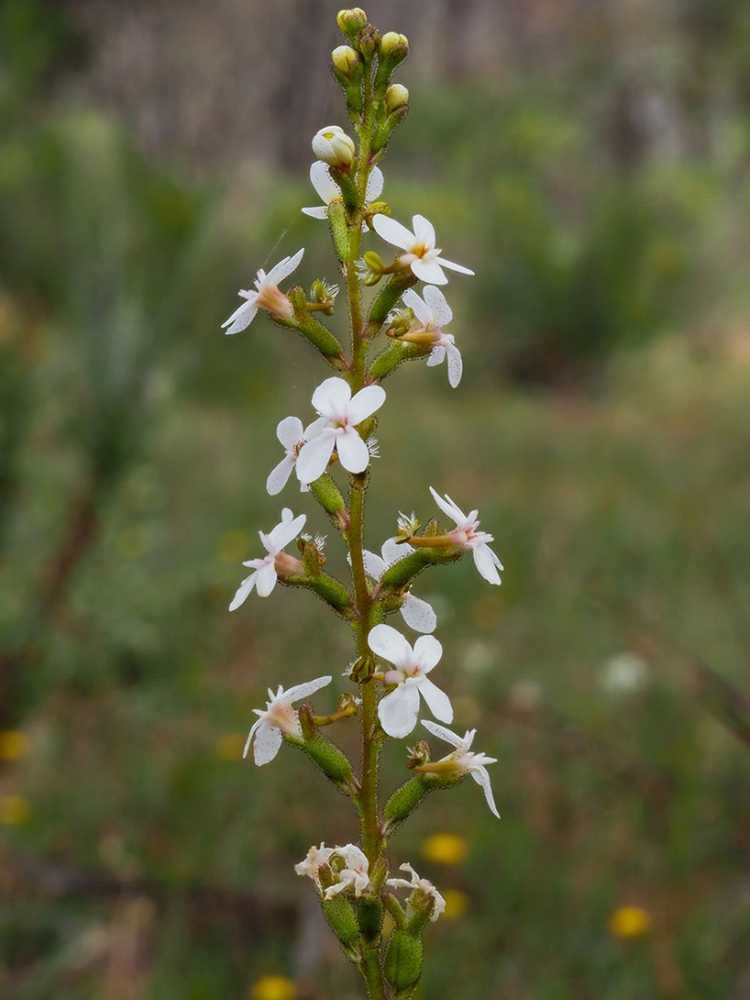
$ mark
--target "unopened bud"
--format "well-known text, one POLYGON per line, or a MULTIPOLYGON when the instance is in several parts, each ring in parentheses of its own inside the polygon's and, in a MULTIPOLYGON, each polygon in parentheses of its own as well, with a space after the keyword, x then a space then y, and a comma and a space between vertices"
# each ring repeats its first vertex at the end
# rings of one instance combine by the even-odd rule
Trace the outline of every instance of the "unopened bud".
POLYGON ((385 265, 384 264, 379 254, 375 251, 369 250, 364 255, 364 261, 369 271, 377 274, 381 274, 385 265))
POLYGON ((339 28, 345 35, 354 35, 367 25, 368 18, 366 12, 360 7, 349 9, 341 9, 337 15, 337 23, 339 28))
POLYGON ((392 67, 405 59, 408 54, 409 48, 408 38, 404 35, 396 32, 387 32, 382 37, 380 43, 380 51, 381 57, 389 61, 392 67))
POLYGON ((387 89, 385 98, 387 110, 392 112, 400 108, 408 106, 409 102, 409 93, 408 88, 401 84, 396 83, 390 85, 387 89))
POLYGON ((317 158, 333 167, 349 168, 354 160, 356 149, 353 140, 345 133, 341 127, 335 125, 325 127, 317 132, 312 141, 312 149, 317 158))
POLYGON ((357 41, 359 50, 365 59, 370 60, 379 47, 380 39, 380 34, 374 26, 367 24, 358 36, 357 41))
POLYGON ((345 45, 341 45, 334 49, 331 55, 332 62, 334 69, 339 77, 346 81, 351 81, 359 79, 362 74, 363 67, 361 58, 357 52, 351 46, 345 45))

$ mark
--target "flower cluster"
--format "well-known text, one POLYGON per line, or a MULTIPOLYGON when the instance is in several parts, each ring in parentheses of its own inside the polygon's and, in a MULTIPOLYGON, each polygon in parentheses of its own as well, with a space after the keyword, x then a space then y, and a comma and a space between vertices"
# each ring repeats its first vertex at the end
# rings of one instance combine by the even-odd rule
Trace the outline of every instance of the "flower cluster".
POLYGON ((314 135, 310 180, 321 204, 301 209, 307 217, 327 221, 346 290, 352 347, 348 352, 324 320, 336 312, 338 288, 318 276, 309 287, 280 288, 302 263, 304 248, 257 275, 253 289, 239 291, 244 302, 221 326, 231 336, 245 330, 261 310, 279 326, 302 335, 334 371, 313 390, 309 417, 285 416, 275 427, 283 455, 265 479, 269 496, 280 495, 294 475, 301 491, 317 503, 344 544, 351 574, 348 584, 327 573, 325 536, 306 534, 307 515, 283 508, 278 525, 258 535, 265 554, 242 563, 252 571, 240 583, 228 608, 236 612, 253 592, 267 598, 279 584, 313 592, 347 623, 355 638, 355 658, 343 675, 359 690, 342 693, 334 710, 316 715, 308 699, 333 682, 330 674, 273 692, 251 726, 244 749, 260 767, 274 760, 283 742, 302 750, 337 788, 352 799, 361 821, 361 843, 334 847, 313 846, 294 870, 315 883, 328 922, 364 978, 369 996, 409 996, 421 976, 423 928, 445 911, 445 898, 407 862, 399 867, 408 877, 389 875, 385 838, 434 790, 451 788, 469 776, 480 785, 491 813, 498 816, 487 767, 496 759, 472 750, 474 729, 461 736, 444 727, 453 723, 454 709, 449 694, 431 678, 437 667, 442 684, 452 687, 432 605, 412 592, 418 575, 425 569, 451 563, 470 553, 479 574, 490 584, 500 585, 503 565, 491 545, 494 536, 480 529, 478 510, 466 513, 449 497, 429 488, 435 504, 451 523, 443 531, 433 518, 424 529, 415 515, 398 514, 396 532, 375 553, 365 547, 364 502, 372 458, 380 454, 374 434, 387 394, 381 383, 405 360, 423 359, 430 368, 445 362, 450 386, 459 387, 464 363, 453 334, 446 332, 454 317, 443 290, 450 272, 471 276, 475 272, 442 256, 433 224, 421 214, 413 214, 411 231, 391 217, 380 163, 392 134, 409 110, 409 92, 391 76, 408 53, 408 39, 397 32, 378 33, 360 7, 339 12, 337 22, 347 41, 332 52, 333 74, 342 88, 356 140, 340 125, 326 125, 314 135), (423 728, 452 747, 447 755, 432 762, 426 741, 405 753, 411 775, 383 806, 378 799, 379 748, 386 738, 401 740, 413 733, 423 713, 423 728), (328 727, 356 719, 361 726, 362 768, 357 775, 347 757, 327 736, 328 727), (374 234, 397 249, 390 263, 362 243, 374 234), (397 612, 416 636, 413 642, 384 620, 397 612), (380 288, 366 308, 362 285, 380 288), (392 914, 393 930, 383 931, 383 907, 392 914), (409 890, 405 906, 391 890, 409 890), (373 357, 372 348, 382 335, 384 348, 373 357))

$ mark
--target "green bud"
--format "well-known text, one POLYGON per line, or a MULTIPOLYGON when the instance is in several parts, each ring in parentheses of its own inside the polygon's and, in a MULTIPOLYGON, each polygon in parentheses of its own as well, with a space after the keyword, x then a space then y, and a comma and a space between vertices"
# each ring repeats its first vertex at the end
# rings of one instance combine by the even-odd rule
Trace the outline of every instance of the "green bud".
POLYGON ((431 348, 420 345, 397 341, 380 354, 374 361, 370 369, 370 376, 374 379, 381 380, 394 371, 404 361, 417 359, 429 355, 431 348))
POLYGON ((384 913, 383 904, 378 896, 363 896, 358 900, 357 907, 358 925, 363 938, 367 942, 375 941, 379 936, 382 928, 384 913))
POLYGON ((438 786, 436 782, 420 775, 406 782, 392 794, 384 809, 384 831, 389 833, 406 820, 421 803, 425 797, 438 786))
POLYGON ((406 990, 416 985, 421 976, 423 960, 423 947, 421 939, 410 934, 404 930, 395 929, 391 937, 385 961, 385 976, 389 984, 397 990, 406 990))
POLYGON ((449 549, 427 548, 417 548, 414 552, 410 553, 387 569, 381 580, 381 588, 391 588, 400 590, 407 586, 426 566, 437 565, 454 561, 460 558, 462 552, 449 549))
POLYGON ((366 12, 362 8, 343 9, 339 11, 336 18, 339 29, 346 35, 353 35, 359 32, 367 25, 368 19, 366 12))
POLYGON ((334 933, 351 957, 355 956, 360 937, 358 924, 355 912, 349 901, 341 896, 337 896, 330 900, 323 900, 322 909, 326 920, 334 933))
POLYGON ((346 45, 342 45, 334 49, 331 55, 332 63, 336 76, 344 82, 349 82, 361 79, 363 68, 361 57, 351 46, 346 45))
POLYGON ((377 273, 381 273, 384 266, 385 266, 379 254, 375 251, 369 250, 364 255, 363 259, 369 270, 377 273))
POLYGON ((387 88, 385 97, 386 107, 390 113, 400 108, 408 106, 409 102, 409 91, 403 84, 392 84, 387 88))
POLYGON ((387 32, 382 37, 380 41, 380 54, 383 59, 387 59, 394 66, 405 59, 409 51, 409 43, 408 39, 405 35, 395 32, 387 32))
POLYGON ((325 473, 319 479, 310 484, 310 490, 315 498, 329 515, 334 516, 342 514, 345 510, 345 501, 337 485, 330 475, 325 473))
POLYGON ((380 33, 372 25, 368 24, 363 28, 358 37, 357 42, 359 50, 365 59, 369 61, 378 49, 380 41, 380 33))
POLYGON ((343 752, 319 733, 317 732, 310 738, 305 740, 301 747, 331 781, 344 791, 348 792, 353 787, 353 775, 350 762, 343 752))

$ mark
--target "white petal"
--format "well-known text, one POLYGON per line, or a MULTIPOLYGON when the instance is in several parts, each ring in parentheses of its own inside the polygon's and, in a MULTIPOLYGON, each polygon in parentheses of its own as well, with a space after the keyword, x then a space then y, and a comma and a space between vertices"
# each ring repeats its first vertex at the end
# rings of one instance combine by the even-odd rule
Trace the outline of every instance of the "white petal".
POLYGON ((368 467, 370 456, 367 446, 354 427, 348 429, 336 438, 336 446, 339 459, 343 468, 352 473, 361 473, 368 467))
POLYGON ((412 289, 408 289, 403 292, 402 298, 404 302, 414 313, 416 317, 423 326, 428 326, 431 322, 433 317, 430 308, 416 292, 412 289))
POLYGON ((302 422, 300 419, 294 416, 289 416, 280 421, 277 427, 276 432, 277 438, 284 448, 290 449, 294 447, 302 438, 304 430, 302 422))
POLYGON ((367 202, 371 202, 377 200, 382 193, 384 186, 384 176, 382 171, 378 166, 373 167, 367 182, 365 198, 367 202))
POLYGON ((263 719, 257 717, 250 729, 244 745, 242 756, 244 760, 247 757, 252 741, 254 735, 259 726, 263 723, 263 719))
POLYGON ((282 732, 276 727, 270 725, 262 719, 256 731, 253 743, 254 759, 256 766, 262 766, 272 761, 277 755, 283 741, 282 732))
POLYGON ((437 260, 426 260, 418 258, 411 262, 411 270, 416 277, 425 282, 435 285, 443 285, 448 283, 448 280, 437 260))
POLYGON ((236 610, 243 605, 254 588, 256 581, 256 573, 254 572, 243 580, 235 593, 228 610, 232 612, 236 610))
POLYGON ((419 706, 419 694, 416 686, 400 686, 381 700, 378 706, 378 714, 382 728, 390 736, 398 739, 403 738, 412 732, 417 722, 419 706))
POLYGON ((502 581, 493 557, 492 552, 488 545, 478 545, 473 550, 473 556, 476 567, 481 576, 490 583, 494 585, 500 585, 502 581))
POLYGON ((277 573, 273 563, 268 563, 256 572, 256 589, 259 597, 265 598, 269 596, 274 589, 277 581, 277 573))
POLYGON ((426 362, 426 365, 432 367, 440 364, 444 361, 446 353, 446 348, 440 345, 436 345, 433 349, 426 362))
POLYGON ((394 538, 389 538, 384 543, 381 549, 382 558, 389 567, 414 551, 412 547, 407 543, 400 543, 394 538))
POLYGON ((368 636, 368 646, 374 653, 397 667, 403 666, 411 661, 413 654, 412 647, 400 632, 387 624, 378 624, 370 632, 368 636))
POLYGON ((423 290, 424 299, 431 310, 435 323, 439 327, 443 327, 449 325, 453 317, 452 311, 442 291, 437 286, 427 285, 423 290))
POLYGON ((422 724, 431 734, 456 748, 463 747, 464 743, 461 737, 450 730, 440 725, 429 720, 422 720, 422 724))
POLYGON ((323 475, 333 452, 335 444, 335 434, 331 431, 322 433, 306 442, 300 451, 296 464, 296 473, 300 482, 304 484, 312 483, 323 475))
POLYGON ((327 417, 319 417, 308 425, 305 429, 303 435, 303 440, 308 441, 317 436, 326 428, 331 425, 327 417))
POLYGON ((459 264, 445 259, 441 255, 440 259, 440 263, 445 267, 456 272, 471 276, 475 275, 474 271, 459 264))
POLYGON ((458 386, 461 380, 463 369, 462 357, 460 351, 454 345, 450 345, 446 348, 447 354, 447 363, 449 383, 453 389, 458 386))
POLYGON ((430 680, 425 677, 421 682, 418 687, 420 693, 427 703, 433 715, 442 722, 449 723, 453 722, 453 709, 450 700, 447 695, 430 680))
POLYGON ((323 381, 315 390, 312 397, 312 405, 321 415, 333 418, 341 416, 345 410, 351 398, 351 390, 349 384, 343 379, 339 377, 332 377, 323 381))
POLYGON ((274 496, 280 493, 285 487, 294 468, 295 464, 294 458, 287 455, 278 463, 267 477, 266 488, 269 495, 274 496))
POLYGON ((412 246, 417 242, 413 233, 400 223, 393 219, 383 214, 376 214, 372 220, 372 224, 377 233, 387 242, 400 248, 405 250, 412 246))
POLYGON ((328 210, 327 206, 313 206, 309 207, 304 207, 301 209, 302 213, 309 217, 319 220, 325 220, 328 216, 328 210))
POLYGON ((270 283, 278 285, 293 272, 294 272, 299 265, 304 255, 305 250, 302 248, 291 257, 287 257, 275 265, 268 274, 266 280, 270 283))
POLYGON ((465 521, 465 514, 448 498, 443 498, 430 486, 429 488, 435 502, 445 514, 458 524, 465 521))
POLYGON ((369 417, 382 406, 386 398, 385 390, 380 385, 370 385, 359 390, 351 399, 348 406, 349 419, 356 425, 369 417))
POLYGON ((348 844, 341 847, 335 848, 334 853, 341 855, 345 860, 347 869, 355 871, 360 870, 369 871, 369 863, 367 857, 360 848, 353 844, 348 844))
POLYGON ((242 331, 248 327, 257 314, 256 296, 243 303, 222 325, 225 330, 226 335, 233 335, 242 331))
POLYGON ((431 633, 435 630, 437 623, 436 614, 429 603, 411 594, 407 594, 401 608, 401 614, 406 624, 415 631, 422 633, 431 633))
POLYGON ((422 668, 425 673, 429 673, 437 664, 441 659, 443 650, 440 642, 433 635, 423 635, 418 638, 414 645, 414 654, 416 661, 422 668))
POLYGON ((495 816, 500 820, 500 815, 497 809, 495 802, 489 774, 485 768, 481 766, 474 769, 470 772, 473 779, 482 787, 488 807, 495 816))
POLYGON ((341 192, 339 187, 331 177, 329 165, 324 162, 319 160, 314 162, 310 168, 309 174, 311 183, 324 204, 327 205, 334 199, 341 197, 341 192))
POLYGON ((386 562, 378 555, 367 550, 363 550, 363 560, 366 573, 374 580, 379 580, 388 567, 386 562))
POLYGON ((306 520, 306 515, 302 514, 292 519, 282 516, 282 521, 270 532, 269 541, 274 551, 277 552, 286 547, 293 539, 297 537, 304 527, 306 520))
POLYGON ((312 680, 292 687, 287 691, 284 692, 283 699, 291 703, 309 697, 317 691, 330 684, 332 680, 332 676, 322 676, 312 680))
POLYGON ((436 234, 433 226, 423 215, 415 214, 412 219, 413 228, 418 242, 424 243, 430 248, 434 248, 436 243, 436 234))

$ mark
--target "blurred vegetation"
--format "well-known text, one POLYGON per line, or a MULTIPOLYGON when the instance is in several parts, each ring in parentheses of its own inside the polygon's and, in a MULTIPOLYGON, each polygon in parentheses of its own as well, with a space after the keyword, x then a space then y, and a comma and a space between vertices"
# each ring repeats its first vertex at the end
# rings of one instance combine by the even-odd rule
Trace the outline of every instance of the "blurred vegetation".
MULTIPOLYGON (((748 199, 748 18, 744 4, 683 4, 668 37, 690 150, 639 140, 608 51, 591 39, 549 79, 532 62, 508 79, 417 80, 412 88, 415 112, 397 137, 385 192, 398 218, 411 208, 434 218, 447 255, 477 266, 478 279, 450 286, 466 361, 465 386, 450 396, 441 372, 412 365, 392 387, 371 494, 369 547, 391 534, 396 507, 428 514, 428 482, 480 507, 509 571, 500 595, 487 592, 463 563, 421 583, 439 612, 460 724, 479 727, 482 750, 501 758, 492 776, 504 821, 495 823, 473 785, 433 799, 394 843, 393 852, 450 892, 450 914, 433 931, 425 998, 740 998, 748 990, 748 650, 747 403, 750 374, 743 267, 748 199)), ((231 617, 224 611, 257 528, 274 523, 279 507, 262 489, 278 451, 270 429, 285 414, 308 412, 311 356, 264 323, 229 341, 217 329, 249 275, 267 259, 306 245, 305 278, 327 267, 325 230, 298 214, 311 197, 303 172, 194 170, 144 152, 122 120, 85 100, 57 97, 96 49, 71 4, 2 0, 0 243, 0 993, 24 999, 242 997, 265 976, 287 976, 298 999, 356 996, 348 970, 321 928, 314 900, 291 872, 311 841, 351 835, 349 814, 288 750, 261 773, 238 760, 250 712, 268 684, 293 681, 305 663, 347 666, 349 636, 300 593, 283 593, 231 617)), ((396 753, 387 762, 389 784, 403 773, 396 753)), ((332 545, 331 570, 346 571, 332 545)))

